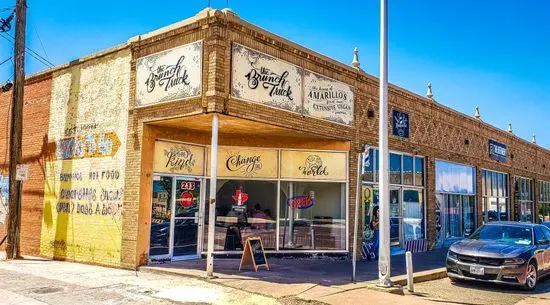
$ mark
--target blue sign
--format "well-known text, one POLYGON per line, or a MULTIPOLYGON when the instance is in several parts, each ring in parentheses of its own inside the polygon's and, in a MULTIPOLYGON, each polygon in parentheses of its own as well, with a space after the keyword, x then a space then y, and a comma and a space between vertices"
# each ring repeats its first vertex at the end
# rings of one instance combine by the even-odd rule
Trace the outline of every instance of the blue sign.
POLYGON ((394 109, 392 112, 392 119, 393 117, 392 124, 393 130, 392 132, 394 136, 397 136, 403 138, 409 138, 409 115, 408 113, 399 111, 394 109))
POLYGON ((489 145, 489 154, 490 158, 499 162, 506 162, 507 160, 507 146, 503 144, 490 139, 488 143, 489 145))

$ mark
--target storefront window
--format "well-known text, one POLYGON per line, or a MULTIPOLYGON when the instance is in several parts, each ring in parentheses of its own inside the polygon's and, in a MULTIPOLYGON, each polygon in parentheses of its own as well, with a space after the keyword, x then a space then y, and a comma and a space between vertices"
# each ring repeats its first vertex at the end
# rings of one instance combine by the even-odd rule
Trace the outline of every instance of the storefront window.
POLYGON ((403 184, 406 185, 413 185, 413 157, 408 155, 403 155, 403 184))
POLYGON ((393 184, 401 184, 401 174, 402 176, 401 167, 401 155, 390 153, 390 169, 389 167, 390 175, 390 183, 393 184))
POLYGON ((301 182, 282 181, 280 192, 280 234, 279 245, 281 250, 346 250, 346 226, 345 183, 301 182))
POLYGON ((422 239, 424 238, 424 223, 423 219, 424 215, 424 211, 423 190, 408 189, 404 189, 403 192, 404 207, 403 216, 403 224, 404 237, 405 241, 408 241, 422 239))
POLYGON ((443 237, 448 239, 466 237, 470 235, 475 229, 475 169, 472 167, 444 161, 437 160, 436 163, 436 197, 439 198, 440 211, 444 229, 445 228, 443 237))
POLYGON ((516 201, 518 205, 517 209, 519 218, 518 220, 524 222, 533 222, 533 194, 532 179, 520 177, 515 176, 514 179, 515 189, 515 193, 516 201))
MULTIPOLYGON (((425 220, 424 183, 424 158, 419 156, 414 156, 395 152, 390 154, 390 196, 389 200, 390 210, 390 233, 391 245, 398 247, 400 246, 405 247, 407 242, 417 240, 425 239, 425 220)), ((370 173, 363 176, 363 180, 366 182, 363 187, 364 192, 363 196, 364 204, 369 204, 369 209, 363 207, 363 216, 364 240, 367 241, 372 238, 372 233, 369 226, 372 210, 378 206, 378 195, 379 193, 377 181, 369 179, 372 176, 376 177, 378 168, 378 150, 371 148, 369 152, 370 160, 375 160, 372 169, 374 173, 370 176, 371 165, 365 163, 364 173, 370 173), (365 202, 365 196, 369 198, 365 202), (364 194, 372 194, 368 196, 364 194)))
MULTIPOLYGON (((217 180, 216 205, 215 251, 243 251, 243 242, 248 237, 261 237, 263 245, 266 250, 274 250, 276 247, 276 215, 277 207, 276 203, 277 193, 277 181, 240 180, 217 180)), ((205 206, 205 228, 208 228, 208 203, 205 206)), ((207 251, 207 230, 205 230, 204 239, 204 250, 207 251)))
MULTIPOLYGON (((389 159, 390 183, 397 185, 405 185, 424 186, 424 158, 419 156, 414 156, 396 153, 390 153, 389 159)), ((378 149, 370 148, 363 154, 363 181, 368 182, 378 182, 379 158, 379 154, 378 149)))
POLYGON ((538 215, 538 223, 546 222, 550 221, 550 182, 544 181, 539 181, 539 192, 538 215))
POLYGON ((171 177, 162 176, 154 179, 153 183, 152 206, 150 237, 150 247, 149 256, 156 256, 169 255, 170 243, 171 203, 173 178, 171 177))
POLYGON ((509 220, 509 208, 508 187, 508 175, 509 174, 486 170, 482 170, 482 178, 483 180, 482 187, 483 207, 482 205, 483 215, 483 222, 485 223, 493 221, 504 221, 509 220))

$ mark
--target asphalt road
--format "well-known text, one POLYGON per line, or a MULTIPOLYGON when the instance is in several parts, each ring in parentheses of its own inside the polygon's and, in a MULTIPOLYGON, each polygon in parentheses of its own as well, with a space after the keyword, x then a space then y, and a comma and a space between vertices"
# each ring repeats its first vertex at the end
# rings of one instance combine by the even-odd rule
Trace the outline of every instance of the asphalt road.
POLYGON ((414 286, 416 294, 423 296, 428 299, 435 299, 449 301, 459 304, 508 305, 518 304, 550 304, 550 277, 540 280, 536 289, 530 292, 524 291, 516 287, 477 282, 463 282, 453 283, 447 278, 439 280, 420 283, 414 286))

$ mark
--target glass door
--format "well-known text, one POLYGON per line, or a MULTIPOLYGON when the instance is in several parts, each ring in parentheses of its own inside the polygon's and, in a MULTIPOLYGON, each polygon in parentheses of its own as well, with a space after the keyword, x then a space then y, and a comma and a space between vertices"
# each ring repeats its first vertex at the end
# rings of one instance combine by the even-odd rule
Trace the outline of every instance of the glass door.
POLYGON ((172 199, 173 177, 155 175, 153 179, 152 203, 150 236, 150 242, 149 257, 151 261, 165 261, 171 259, 171 241, 172 235, 171 231, 172 217, 172 199))
POLYGON ((199 208, 201 193, 201 181, 187 178, 177 178, 175 185, 175 195, 173 207, 173 220, 174 224, 173 235, 173 260, 191 259, 196 258, 198 254, 199 208))
POLYGON ((401 222, 402 216, 400 194, 400 189, 390 189, 390 241, 391 245, 400 245, 401 227, 401 222))

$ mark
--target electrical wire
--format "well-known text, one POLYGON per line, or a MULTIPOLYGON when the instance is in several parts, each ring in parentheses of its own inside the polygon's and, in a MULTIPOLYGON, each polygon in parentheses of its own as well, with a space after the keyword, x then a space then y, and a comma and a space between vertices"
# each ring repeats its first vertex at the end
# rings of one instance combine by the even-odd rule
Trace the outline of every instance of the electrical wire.
POLYGON ((13 7, 9 7, 0 9, 0 12, 9 11, 7 10, 15 9, 15 6, 11 6, 13 7))
POLYGON ((46 58, 47 59, 49 60, 49 57, 42 42, 42 41, 37 29, 33 23, 32 26, 37 37, 39 41, 43 51, 46 58))
POLYGON ((5 60, 4 61, 0 63, 0 66, 7 62, 11 59, 13 58, 11 56, 5 60))
MULTIPOLYGON (((43 64, 49 68, 55 67, 53 66, 55 65, 28 47, 26 47, 28 54, 35 58, 35 59, 43 64)), ((14 44, 14 39, 10 34, 4 33, 0 33, 0 37, 4 38, 4 39, 13 44, 14 44), (11 38, 11 40, 7 37, 3 34, 5 34, 11 38)))

